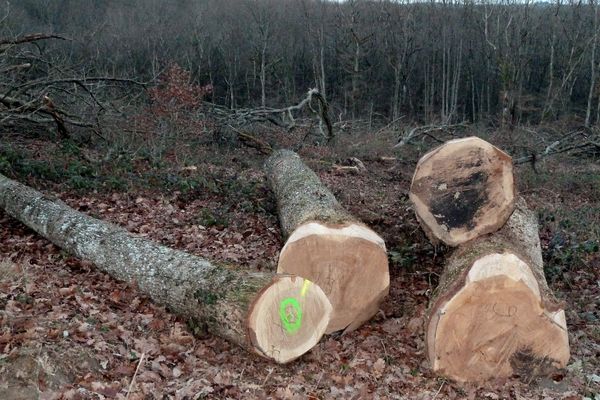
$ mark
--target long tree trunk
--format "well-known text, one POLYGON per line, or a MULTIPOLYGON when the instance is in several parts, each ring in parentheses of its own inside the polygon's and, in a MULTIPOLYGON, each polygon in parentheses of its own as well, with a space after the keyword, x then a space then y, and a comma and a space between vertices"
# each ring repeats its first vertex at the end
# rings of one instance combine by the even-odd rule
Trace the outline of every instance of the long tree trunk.
POLYGON ((596 61, 596 51, 598 35, 598 8, 593 1, 591 4, 594 10, 594 35, 591 44, 591 57, 590 62, 591 66, 590 73, 590 83, 587 102, 585 125, 586 127, 590 127, 591 123, 592 113, 592 104, 594 95, 594 91, 596 84, 596 68, 597 70, 596 61))
POLYGON ((458 111, 458 101, 460 85, 460 81, 462 69, 462 41, 460 41, 459 44, 456 64, 453 81, 452 87, 451 100, 451 105, 450 112, 448 118, 448 123, 452 122, 452 120, 456 115, 458 111))
POLYGON ((553 31, 551 42, 550 58, 549 69, 549 81, 546 98, 543 111, 541 116, 542 122, 544 119, 549 109, 549 105, 553 94, 554 86, 554 72, 555 52, 556 34, 554 30, 553 31))
POLYGON ((509 377, 515 374, 525 377, 550 374, 557 368, 565 367, 569 358, 569 343, 564 311, 561 305, 556 301, 545 280, 536 216, 528 209, 524 200, 519 199, 512 215, 503 228, 494 234, 481 237, 462 246, 448 259, 438 287, 433 295, 426 328, 426 341, 428 357, 434 371, 460 381, 481 381, 493 378, 509 377))
POLYGON ((331 305, 324 293, 316 284, 295 276, 253 272, 215 264, 195 256, 165 247, 133 235, 123 229, 73 210, 59 200, 52 199, 33 189, 0 175, 0 205, 6 212, 58 246, 83 259, 91 261, 101 270, 115 278, 137 285, 141 291, 157 302, 168 306, 171 310, 217 335, 270 359, 283 363, 294 359, 312 348, 323 334, 329 322, 331 305))
POLYGON ((360 71, 361 45, 358 39, 359 38, 355 38, 355 49, 353 62, 352 73, 352 119, 357 119, 358 107, 359 89, 358 87, 359 83, 360 71))
POLYGON ((401 66, 397 64, 392 64, 392 68, 394 71, 394 89, 392 99, 392 104, 390 112, 391 116, 391 121, 395 121, 398 118, 400 109, 400 103, 401 71, 401 66))
POLYGON ((320 58, 319 56, 320 76, 320 84, 321 93, 324 99, 327 100, 326 83, 325 59, 325 48, 324 27, 322 23, 319 32, 319 52, 320 58))
POLYGON ((298 274, 317 283, 328 296, 333 306, 333 312, 327 332, 355 329, 377 312, 381 301, 387 295, 389 288, 389 271, 384 241, 373 231, 359 222, 344 209, 311 169, 307 167, 296 153, 286 150, 277 150, 266 161, 264 169, 277 199, 280 223, 287 240, 280 254, 278 272, 298 274))
POLYGON ((267 33, 264 34, 263 44, 261 54, 261 68, 260 72, 261 94, 261 105, 263 108, 266 107, 266 53, 268 42, 268 27, 267 29, 267 33))
POLYGON ((511 157, 494 146, 483 140, 476 137, 470 137, 450 141, 423 156, 417 165, 409 195, 420 223, 430 240, 435 243, 441 241, 450 246, 455 246, 499 229, 509 217, 514 207, 514 187, 511 157))

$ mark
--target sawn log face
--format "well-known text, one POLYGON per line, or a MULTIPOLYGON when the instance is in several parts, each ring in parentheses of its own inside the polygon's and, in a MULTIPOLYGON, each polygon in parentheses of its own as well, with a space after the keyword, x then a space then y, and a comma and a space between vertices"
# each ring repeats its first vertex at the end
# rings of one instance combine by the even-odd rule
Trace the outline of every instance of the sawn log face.
POLYGON ((264 169, 277 200, 281 228, 287 240, 279 255, 278 272, 297 274, 316 282, 325 292, 333 305, 333 312, 327 332, 356 329, 378 311, 380 303, 389 292, 389 273, 386 249, 383 239, 347 212, 312 170, 305 165, 296 153, 286 150, 278 150, 273 153, 265 163, 264 169))
POLYGON ((479 381, 516 374, 525 376, 549 374, 553 369, 565 367, 569 357, 568 336, 563 306, 556 300, 548 286, 544 274, 536 216, 528 209, 524 200, 519 199, 514 212, 501 230, 493 234, 480 237, 458 248, 449 258, 431 302, 426 328, 428 357, 434 371, 460 381, 479 381))

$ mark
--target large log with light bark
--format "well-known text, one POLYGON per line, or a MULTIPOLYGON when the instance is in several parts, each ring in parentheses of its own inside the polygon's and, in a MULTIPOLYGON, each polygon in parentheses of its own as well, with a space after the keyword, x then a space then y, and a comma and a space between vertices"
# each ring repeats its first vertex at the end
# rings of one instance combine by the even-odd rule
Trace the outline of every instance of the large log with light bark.
POLYGON ((121 228, 77 212, 59 200, 48 197, 33 189, 0 175, 0 205, 6 212, 58 246, 83 259, 91 261, 101 270, 117 279, 137 285, 140 291, 187 319, 193 324, 270 359, 283 363, 293 360, 309 350, 318 342, 328 325, 332 307, 324 292, 314 283, 296 276, 254 272, 216 264, 195 256, 163 246, 131 234, 121 228))
POLYGON ((323 184, 312 170, 305 165, 297 154, 288 150, 277 150, 267 160, 264 167, 269 183, 277 198, 280 225, 287 240, 280 253, 277 272, 297 274, 317 283, 329 297, 333 307, 332 317, 327 329, 328 333, 344 329, 353 330, 377 313, 380 303, 389 292, 389 274, 386 250, 383 239, 347 212, 323 184))
POLYGON ((413 178, 409 195, 414 207, 418 219, 423 229, 433 243, 441 241, 450 246, 455 246, 485 234, 494 232, 502 227, 514 210, 515 193, 511 157, 491 144, 476 137, 470 137, 450 141, 424 155, 418 163, 413 178))
POLYGON ((434 371, 459 381, 482 381, 498 377, 546 375, 558 368, 565 367, 569 358, 568 334, 563 306, 556 301, 545 280, 536 216, 528 209, 524 200, 519 199, 514 211, 504 226, 494 234, 482 236, 458 248, 448 259, 438 287, 433 295, 426 326, 426 341, 428 357, 434 371))

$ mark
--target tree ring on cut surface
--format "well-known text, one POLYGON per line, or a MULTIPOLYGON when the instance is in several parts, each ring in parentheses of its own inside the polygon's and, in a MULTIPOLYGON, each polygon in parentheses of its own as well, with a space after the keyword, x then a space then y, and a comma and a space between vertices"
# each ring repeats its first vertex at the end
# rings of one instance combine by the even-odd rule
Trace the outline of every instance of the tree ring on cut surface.
POLYGON ((485 234, 494 232, 501 228, 510 216, 515 206, 514 182, 511 157, 496 147, 478 137, 469 137, 450 141, 426 154, 418 162, 412 182, 409 196, 414 205, 416 214, 423 228, 433 242, 441 241, 448 245, 455 246, 485 234))
POLYGON ((254 347, 264 355, 280 363, 288 362, 302 355, 316 345, 325 332, 330 320, 332 309, 331 303, 321 288, 316 284, 294 275, 277 275, 271 284, 264 289, 257 297, 248 316, 248 322, 249 336, 254 347))
POLYGON ((569 358, 569 346, 564 310, 551 312, 545 309, 541 300, 539 285, 529 266, 513 253, 493 253, 478 259, 469 270, 463 286, 447 301, 441 304, 438 310, 430 319, 427 332, 429 357, 434 371, 459 381, 482 381, 493 378, 509 377, 516 373, 534 373, 533 366, 542 362, 549 367, 560 368, 565 366, 569 358), (522 354, 528 354, 529 366, 523 365, 525 358, 522 354))
POLYGON ((389 290, 389 274, 387 254, 383 240, 374 232, 362 224, 352 223, 345 225, 327 225, 317 222, 310 222, 302 225, 292 233, 280 253, 278 268, 278 273, 287 273, 305 277, 320 286, 331 302, 333 311, 326 333, 355 329, 378 312, 380 302, 389 290))

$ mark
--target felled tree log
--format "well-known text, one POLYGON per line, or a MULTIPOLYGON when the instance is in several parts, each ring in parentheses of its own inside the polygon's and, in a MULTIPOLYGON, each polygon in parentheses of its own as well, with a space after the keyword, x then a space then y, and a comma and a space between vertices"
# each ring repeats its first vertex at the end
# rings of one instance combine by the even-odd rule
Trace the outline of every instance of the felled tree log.
POLYGON ((6 212, 58 246, 83 259, 91 261, 101 270, 120 280, 137 285, 142 292, 197 325, 205 327, 211 332, 261 355, 281 363, 293 360, 312 348, 325 332, 331 312, 331 304, 319 286, 297 276, 252 272, 215 264, 187 253, 171 249, 132 235, 123 229, 73 210, 59 200, 49 198, 37 191, 0 175, 0 205, 6 212))
POLYGON ((389 292, 389 272, 385 245, 383 239, 343 209, 334 196, 322 183, 313 171, 305 165, 297 154, 288 150, 277 150, 267 160, 264 167, 270 184, 277 198, 280 225, 287 240, 280 253, 277 272, 297 274, 317 283, 329 297, 333 307, 332 317, 327 329, 328 333, 344 329, 349 330, 355 329, 376 313, 382 300, 389 292))
POLYGON ((455 246, 485 234, 494 232, 502 227, 513 211, 515 196, 511 157, 494 146, 483 140, 476 137, 470 137, 450 141, 428 153, 420 159, 413 178, 409 195, 414 206, 417 217, 423 229, 433 243, 441 241, 450 246, 455 246))
POLYGON ((481 381, 497 377, 546 375, 558 368, 565 367, 569 358, 568 335, 563 307, 556 301, 545 280, 536 216, 528 209, 524 200, 519 199, 513 213, 503 228, 494 234, 480 237, 458 248, 447 261, 440 283, 433 296, 426 328, 426 341, 429 359, 434 371, 459 381, 481 381))

